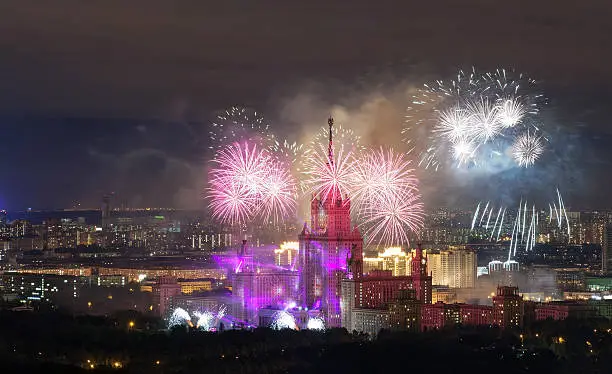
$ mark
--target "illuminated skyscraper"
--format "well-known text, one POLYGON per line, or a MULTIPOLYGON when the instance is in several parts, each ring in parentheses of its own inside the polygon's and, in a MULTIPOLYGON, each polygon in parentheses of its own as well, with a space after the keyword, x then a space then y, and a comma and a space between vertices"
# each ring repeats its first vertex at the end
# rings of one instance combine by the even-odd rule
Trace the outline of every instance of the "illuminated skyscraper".
MULTIPOLYGON (((360 278, 363 271, 363 239, 356 227, 351 227, 350 210, 350 200, 348 196, 342 197, 338 190, 324 197, 314 196, 311 202, 311 221, 310 228, 305 224, 303 229, 299 236, 299 269, 301 274, 300 285, 302 306, 310 308, 321 308, 327 321, 328 327, 337 327, 341 325, 341 311, 340 307, 341 285, 341 279, 349 277, 360 278)), ((333 147, 332 134, 333 118, 328 120, 329 128, 329 166, 333 167, 333 147)))

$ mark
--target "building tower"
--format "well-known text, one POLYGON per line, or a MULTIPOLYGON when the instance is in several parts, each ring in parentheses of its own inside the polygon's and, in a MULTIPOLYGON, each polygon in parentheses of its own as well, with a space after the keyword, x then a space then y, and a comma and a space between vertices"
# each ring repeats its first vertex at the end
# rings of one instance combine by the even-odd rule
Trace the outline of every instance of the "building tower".
POLYGON ((427 274, 427 256, 423 255, 421 244, 418 244, 416 251, 411 263, 411 273, 413 284, 413 288, 416 292, 416 298, 423 303, 430 304, 432 299, 432 277, 427 274))
MULTIPOLYGON (((310 228, 306 223, 298 237, 299 241, 299 269, 301 274, 300 285, 301 294, 300 301, 302 306, 310 308, 319 308, 323 311, 328 327, 339 327, 341 323, 340 299, 341 293, 341 280, 350 277, 355 279, 362 277, 363 261, 363 239, 356 227, 351 228, 350 209, 350 200, 348 196, 342 196, 339 190, 335 189, 325 196, 313 196, 311 203, 311 217, 310 228)), ((329 137, 327 166, 331 168, 335 167, 333 157, 333 118, 328 118, 329 137)))
POLYGON ((601 267, 602 275, 607 275, 612 269, 612 225, 606 225, 603 231, 602 256, 601 255, 602 263, 601 267))
POLYGON ((523 300, 519 293, 518 287, 506 286, 498 286, 496 296, 493 297, 493 323, 497 325, 501 328, 506 328, 511 327, 522 326, 523 318, 523 300))

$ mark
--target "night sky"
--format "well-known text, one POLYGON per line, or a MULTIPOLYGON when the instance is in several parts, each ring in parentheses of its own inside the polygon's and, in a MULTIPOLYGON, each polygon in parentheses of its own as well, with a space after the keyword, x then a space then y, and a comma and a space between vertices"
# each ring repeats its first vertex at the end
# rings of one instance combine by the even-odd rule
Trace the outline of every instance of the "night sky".
POLYGON ((612 66, 611 1, 523 0, 504 2, 485 0, 381 1, 322 1, 295 2, 278 0, 240 1, 139 1, 65 0, 52 2, 0 1, 0 124, 2 128, 0 206, 9 209, 70 207, 76 202, 93 207, 99 206, 102 194, 113 191, 130 206, 202 207, 201 191, 205 183, 207 126, 219 111, 233 105, 249 106, 264 113, 279 136, 300 139, 316 125, 324 125, 329 113, 340 114, 346 125, 365 131, 366 142, 375 145, 392 143, 398 138, 406 91, 433 79, 449 79, 460 69, 475 67, 483 71, 501 67, 514 68, 538 80, 549 101, 544 116, 556 135, 542 167, 517 174, 497 175, 466 182, 459 175, 422 176, 424 196, 429 205, 470 205, 484 194, 495 194, 497 186, 509 179, 521 181, 511 196, 552 193, 555 184, 564 190, 566 204, 575 208, 612 208, 610 189, 612 149, 612 66))

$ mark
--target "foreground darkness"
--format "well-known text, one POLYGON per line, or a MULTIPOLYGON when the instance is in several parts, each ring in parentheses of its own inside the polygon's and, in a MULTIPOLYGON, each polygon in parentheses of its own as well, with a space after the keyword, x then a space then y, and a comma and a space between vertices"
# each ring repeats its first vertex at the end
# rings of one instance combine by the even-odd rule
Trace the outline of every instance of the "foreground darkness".
POLYGON ((468 370, 478 372, 493 370, 497 373, 553 372, 557 373, 604 372, 612 365, 612 335, 606 330, 612 327, 606 320, 574 320, 540 322, 521 332, 502 332, 496 328, 473 329, 457 329, 419 334, 383 332, 374 340, 339 328, 323 332, 258 329, 254 331, 229 331, 218 333, 189 332, 182 328, 170 332, 157 330, 159 321, 144 318, 132 312, 120 313, 109 318, 72 316, 53 311, 40 313, 18 312, 0 312, 0 363, 3 373, 76 373, 80 372, 171 373, 386 373, 396 370, 422 369, 434 374, 468 370), (129 321, 134 321, 134 328, 129 328, 129 321))

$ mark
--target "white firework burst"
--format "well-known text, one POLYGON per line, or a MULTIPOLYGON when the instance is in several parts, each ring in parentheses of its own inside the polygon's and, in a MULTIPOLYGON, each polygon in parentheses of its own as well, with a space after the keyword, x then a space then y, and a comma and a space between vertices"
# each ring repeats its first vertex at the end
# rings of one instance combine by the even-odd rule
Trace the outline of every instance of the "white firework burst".
POLYGON ((497 115, 499 123, 505 128, 510 128, 515 126, 521 122, 526 112, 524 105, 516 98, 507 98, 505 99, 501 99, 499 104, 497 106, 497 115))
POLYGON ((528 167, 533 165, 544 151, 544 148, 541 141, 541 137, 528 133, 520 135, 516 140, 512 147, 512 156, 517 164, 522 167, 528 167))

